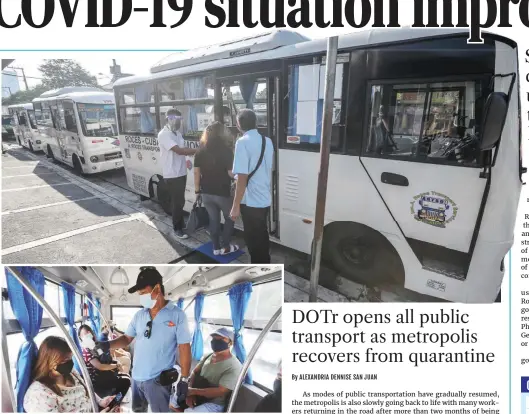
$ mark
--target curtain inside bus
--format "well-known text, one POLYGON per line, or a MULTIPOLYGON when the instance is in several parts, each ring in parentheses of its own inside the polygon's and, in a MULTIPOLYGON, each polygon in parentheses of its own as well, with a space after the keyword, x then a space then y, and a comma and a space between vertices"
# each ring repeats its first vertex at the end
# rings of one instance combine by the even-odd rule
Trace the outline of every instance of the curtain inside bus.
MULTIPOLYGON (((141 133, 154 133, 155 127, 155 123, 151 113, 149 107, 140 107, 140 127, 141 133)), ((135 94, 135 101, 145 103, 150 101, 152 89, 152 85, 147 84, 136 86, 134 90, 135 94)))
POLYGON ((177 307, 182 310, 184 309, 184 298, 179 298, 177 302, 177 307))
MULTIPOLYGON (((6 268, 6 277, 9 301, 14 314, 20 326, 26 342, 22 344, 18 354, 16 366, 16 374, 17 380, 15 388, 18 412, 24 412, 23 403, 25 394, 31 382, 31 372, 37 356, 38 348, 34 341, 35 336, 38 334, 41 325, 43 309, 10 272, 6 268)), ((44 296, 44 276, 39 270, 29 267, 17 267, 22 275, 43 298, 44 296)))
POLYGON ((253 103, 255 99, 258 85, 253 79, 242 79, 239 84, 241 94, 245 102, 247 109, 253 109, 253 103))
POLYGON ((98 332, 101 332, 101 302, 99 298, 96 298, 95 301, 94 301, 97 307, 98 311, 94 318, 98 332))
MULTIPOLYGON (((242 364, 245 362, 246 356, 246 352, 243 340, 242 331, 244 324, 244 318, 252 292, 253 291, 251 282, 245 282, 231 287, 228 292, 229 297, 234 333, 234 343, 233 348, 236 356, 242 364)), ((251 372, 249 369, 245 379, 246 384, 253 384, 251 372)))
MULTIPOLYGON (((201 77, 194 77, 192 78, 184 79, 184 99, 186 100, 200 98, 208 98, 208 92, 206 87, 205 78, 201 77)), ((184 133, 191 131, 198 131, 199 129, 197 113, 205 113, 205 105, 194 105, 190 104, 189 108, 187 120, 187 129, 184 133)))
POLYGON ((204 294, 200 293, 196 295, 195 302, 194 317, 195 315, 195 329, 193 334, 191 350, 193 360, 199 361, 202 357, 203 353, 203 338, 201 330, 201 322, 203 310, 204 300, 204 294))
MULTIPOLYGON (((73 339, 76 345, 81 353, 81 349, 75 326, 75 313, 76 309, 75 304, 75 288, 72 286, 62 281, 61 286, 63 294, 63 302, 65 313, 67 323, 69 327, 70 335, 73 339)), ((73 358, 74 366, 77 372, 81 373, 81 370, 79 366, 76 358, 73 358)))

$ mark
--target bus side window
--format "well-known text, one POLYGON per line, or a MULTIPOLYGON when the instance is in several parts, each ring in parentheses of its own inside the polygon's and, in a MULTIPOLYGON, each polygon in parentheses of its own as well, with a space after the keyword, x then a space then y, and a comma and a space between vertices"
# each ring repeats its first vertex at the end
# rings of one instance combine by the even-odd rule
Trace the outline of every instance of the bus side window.
MULTIPOLYGON (((294 149, 301 144, 306 147, 318 147, 321 141, 321 133, 323 113, 326 63, 311 63, 309 64, 295 64, 289 65, 288 85, 288 93, 285 99, 289 98, 286 103, 288 110, 286 142, 284 143, 294 149)), ((341 148, 345 129, 345 99, 343 93, 349 66, 347 54, 339 56, 336 68, 333 108, 333 123, 331 139, 331 145, 333 149, 341 148)))
POLYGON ((33 111, 28 111, 28 116, 31 129, 36 129, 36 123, 35 112, 33 111))
POLYGON ((73 103, 68 101, 64 101, 63 103, 64 113, 64 120, 66 129, 71 132, 75 133, 79 132, 77 130, 77 126, 75 118, 75 114, 74 110, 73 103))
POLYGON ((26 114, 24 112, 20 112, 18 115, 18 122, 20 126, 26 126, 27 124, 26 118, 26 114))
POLYGON ((478 164, 478 130, 480 114, 479 103, 482 87, 481 82, 473 81, 459 81, 455 82, 436 82, 417 84, 410 83, 394 84, 377 84, 371 85, 367 131, 364 148, 364 155, 375 157, 396 157, 418 162, 455 163, 472 166, 478 164))

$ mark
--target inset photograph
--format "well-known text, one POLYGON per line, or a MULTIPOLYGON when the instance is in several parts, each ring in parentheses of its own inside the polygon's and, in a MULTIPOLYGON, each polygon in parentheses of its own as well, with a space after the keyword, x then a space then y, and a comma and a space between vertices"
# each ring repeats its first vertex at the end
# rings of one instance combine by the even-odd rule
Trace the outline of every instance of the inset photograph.
POLYGON ((185 412, 281 412, 281 372, 283 280, 283 266, 144 266, 97 266, 5 267, 1 275, 2 307, 2 412, 185 412))

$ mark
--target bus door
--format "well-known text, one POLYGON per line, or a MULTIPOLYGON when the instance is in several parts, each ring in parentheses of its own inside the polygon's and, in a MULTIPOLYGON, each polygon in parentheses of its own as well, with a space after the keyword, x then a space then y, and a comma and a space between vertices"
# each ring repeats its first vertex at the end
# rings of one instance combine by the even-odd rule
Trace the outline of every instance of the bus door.
POLYGON ((482 80, 470 77, 463 80, 418 82, 388 81, 372 82, 368 84, 366 125, 362 164, 394 219, 424 268, 464 280, 469 267, 482 213, 487 176, 483 174, 483 153, 478 150, 477 137, 481 121, 481 108, 487 96, 485 92, 488 84, 482 80))
POLYGON ((60 112, 60 118, 62 130, 62 140, 64 147, 64 160, 69 163, 73 163, 73 154, 78 153, 76 154, 82 155, 81 141, 76 120, 76 116, 74 108, 74 103, 71 101, 61 101, 62 110, 60 112))
MULTIPOLYGON (((242 75, 225 78, 217 78, 217 86, 216 91, 222 92, 222 102, 217 104, 222 106, 222 118, 217 116, 217 119, 221 118, 233 136, 233 146, 241 134, 236 125, 236 118, 239 111, 246 108, 252 109, 256 113, 258 131, 265 136, 270 137, 274 146, 274 162, 272 174, 272 203, 269 216, 269 233, 279 239, 278 212, 278 164, 277 160, 278 136, 278 123, 280 118, 279 97, 280 80, 279 73, 274 72, 270 74, 260 74, 242 75)), ((242 222, 239 217, 237 224, 242 226, 242 222)))
POLYGON ((54 133, 57 144, 59 155, 59 160, 63 161, 67 160, 65 137, 64 129, 65 129, 64 123, 61 119, 62 103, 59 101, 54 103, 50 106, 54 125, 54 133))

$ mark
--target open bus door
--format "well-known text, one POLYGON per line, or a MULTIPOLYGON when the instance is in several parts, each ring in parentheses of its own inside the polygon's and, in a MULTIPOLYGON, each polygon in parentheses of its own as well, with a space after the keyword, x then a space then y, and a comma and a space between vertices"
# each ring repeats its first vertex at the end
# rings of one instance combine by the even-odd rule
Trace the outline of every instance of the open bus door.
MULTIPOLYGON (((279 97, 281 96, 280 89, 281 85, 279 72, 274 71, 270 73, 246 74, 217 78, 216 93, 222 97, 216 100, 217 109, 216 114, 223 114, 216 119, 223 121, 232 134, 234 147, 237 139, 242 136, 237 127, 236 120, 238 112, 242 109, 251 109, 257 114, 257 131, 271 139, 274 146, 274 163, 272 171, 272 183, 271 188, 272 202, 269 217, 269 233, 279 239, 278 204, 278 144, 281 121, 280 120, 281 114, 279 97)), ((242 227, 242 222, 239 217, 237 224, 242 227)))

